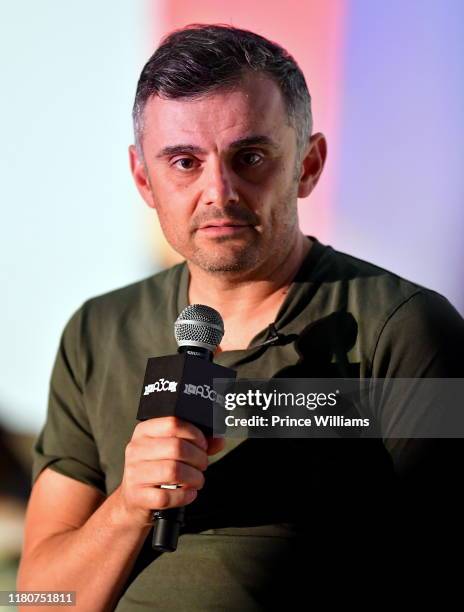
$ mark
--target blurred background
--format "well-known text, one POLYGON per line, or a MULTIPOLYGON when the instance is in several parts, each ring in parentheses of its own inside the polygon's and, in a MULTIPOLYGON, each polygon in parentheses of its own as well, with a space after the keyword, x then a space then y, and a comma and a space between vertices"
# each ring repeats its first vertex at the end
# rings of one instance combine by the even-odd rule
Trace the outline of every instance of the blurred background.
POLYGON ((328 162, 318 187, 308 199, 300 201, 301 228, 333 247, 375 263, 442 293, 464 314, 464 243, 461 237, 464 227, 464 116, 464 3, 460 0, 391 0, 387 3, 365 0, 268 0, 265 6, 245 0, 82 0, 17 0, 0 4, 0 53, 2 88, 0 103, 0 193, 1 203, 0 279, 3 295, 0 314, 0 591, 13 588, 21 546, 24 509, 30 489, 30 447, 45 419, 49 377, 63 324, 84 300, 149 275, 177 260, 163 241, 155 216, 138 196, 129 173, 127 147, 132 141, 131 108, 139 72, 165 33, 189 23, 224 23, 256 31, 288 48, 304 71, 313 100, 314 130, 326 133, 329 146, 328 162))

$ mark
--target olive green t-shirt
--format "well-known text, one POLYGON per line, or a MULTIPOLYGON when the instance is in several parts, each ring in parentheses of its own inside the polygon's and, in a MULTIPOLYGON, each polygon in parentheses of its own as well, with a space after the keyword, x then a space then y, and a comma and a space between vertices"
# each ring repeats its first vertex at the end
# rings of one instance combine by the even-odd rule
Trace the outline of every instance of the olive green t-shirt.
MULTIPOLYGON (((433 442, 396 438, 395 421, 382 407, 377 415, 385 439, 228 439, 225 450, 210 459, 205 484, 196 501, 187 507, 186 525, 175 554, 152 552, 150 532, 116 609, 120 612, 144 610, 209 611, 282 609, 290 596, 303 598, 328 576, 346 577, 351 566, 349 551, 361 545, 386 554, 393 515, 401 520, 410 510, 403 509, 405 491, 441 485, 452 461, 446 454, 454 441, 440 441, 438 448, 433 442), (401 477, 408 487, 396 488, 401 477)), ((247 349, 221 352, 214 361, 236 369, 240 378, 303 377, 389 378, 463 377, 464 321, 444 297, 381 268, 333 249, 310 237, 314 241, 275 319, 278 341, 273 341, 270 327, 256 334, 247 349)), ((110 495, 122 481, 125 448, 134 429, 147 358, 178 352, 172 328, 179 313, 188 303, 189 271, 183 263, 143 280, 85 302, 68 322, 61 338, 51 380, 47 420, 34 446, 33 482, 46 466, 110 495)), ((371 556, 359 570, 361 578, 375 566, 371 556)))

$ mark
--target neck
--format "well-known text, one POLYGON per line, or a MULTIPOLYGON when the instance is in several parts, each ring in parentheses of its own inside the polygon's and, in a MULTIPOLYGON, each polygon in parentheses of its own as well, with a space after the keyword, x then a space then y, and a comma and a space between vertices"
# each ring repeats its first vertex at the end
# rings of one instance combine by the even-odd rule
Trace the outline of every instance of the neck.
POLYGON ((297 241, 289 245, 288 251, 284 252, 281 258, 277 258, 268 264, 267 268, 240 277, 234 275, 211 273, 201 269, 189 263, 190 278, 189 295, 189 303, 202 303, 210 306, 219 311, 224 319, 232 318, 239 313, 240 319, 246 321, 248 315, 252 318, 257 318, 257 313, 269 310, 278 310, 303 260, 312 246, 312 242, 302 234, 298 232, 297 241))

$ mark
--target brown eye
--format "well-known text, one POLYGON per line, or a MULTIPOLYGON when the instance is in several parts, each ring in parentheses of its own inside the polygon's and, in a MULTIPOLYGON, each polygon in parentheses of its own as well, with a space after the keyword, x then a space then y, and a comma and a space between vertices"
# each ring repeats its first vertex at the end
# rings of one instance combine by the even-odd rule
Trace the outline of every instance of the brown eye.
POLYGON ((181 170, 191 170, 194 166, 194 162, 195 161, 190 158, 184 157, 186 158, 181 158, 177 160, 173 163, 173 165, 181 170))
POLYGON ((248 166, 255 166, 259 164, 262 160, 262 156, 257 153, 253 152, 246 152, 241 154, 240 158, 242 163, 248 166))

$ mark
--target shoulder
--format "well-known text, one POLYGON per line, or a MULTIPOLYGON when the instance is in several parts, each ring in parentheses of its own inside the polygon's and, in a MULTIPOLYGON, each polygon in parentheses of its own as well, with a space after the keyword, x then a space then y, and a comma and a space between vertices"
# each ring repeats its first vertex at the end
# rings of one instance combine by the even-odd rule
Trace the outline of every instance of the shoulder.
POLYGON ((318 267, 319 281, 322 287, 338 292, 341 306, 345 301, 346 307, 363 316, 378 319, 381 326, 391 319, 398 320, 415 317, 419 320, 435 322, 445 314, 456 313, 458 319, 460 318, 448 299, 436 291, 405 278, 396 273, 364 260, 336 250, 331 247, 326 247, 321 256, 318 267))
POLYGON ((399 366, 409 359, 411 364, 403 369, 403 376, 420 374, 414 364, 421 364, 422 376, 429 366, 424 361, 446 364, 442 370, 448 372, 453 370, 452 364, 457 356, 458 343, 464 343, 464 321, 448 299, 436 291, 409 280, 391 271, 357 257, 326 247, 322 252, 317 268, 318 281, 325 299, 332 304, 335 310, 341 310, 353 316, 365 357, 377 376, 393 375, 392 366, 393 361, 399 366), (447 352, 450 358, 445 357, 447 352))
POLYGON ((65 327, 64 337, 73 337, 75 341, 87 344, 94 338, 98 338, 99 343, 103 342, 117 331, 128 330, 135 327, 143 328, 144 324, 150 322, 155 318, 161 322, 165 320, 167 313, 175 313, 178 287, 183 269, 185 264, 181 263, 136 282, 96 296, 88 299, 73 313, 65 327))
POLYGON ((147 301, 154 301, 156 306, 166 301, 177 289, 179 280, 184 264, 177 264, 177 265, 162 271, 136 282, 91 298, 84 302, 82 309, 91 313, 95 316, 103 316, 106 318, 110 315, 122 316, 126 313, 138 308, 147 301))
POLYGON ((422 288, 398 306, 385 321, 380 331, 373 356, 373 365, 378 377, 435 377, 439 378, 464 377, 464 362, 461 356, 464 343, 464 320, 446 297, 430 289, 422 288))
POLYGON ((419 284, 407 279, 392 271, 362 259, 334 249, 328 245, 323 252, 320 260, 319 271, 323 283, 338 284, 346 290, 348 299, 354 300, 362 298, 366 307, 374 307, 378 306, 383 310, 393 310, 402 303, 408 300, 415 294, 428 289, 419 284))

